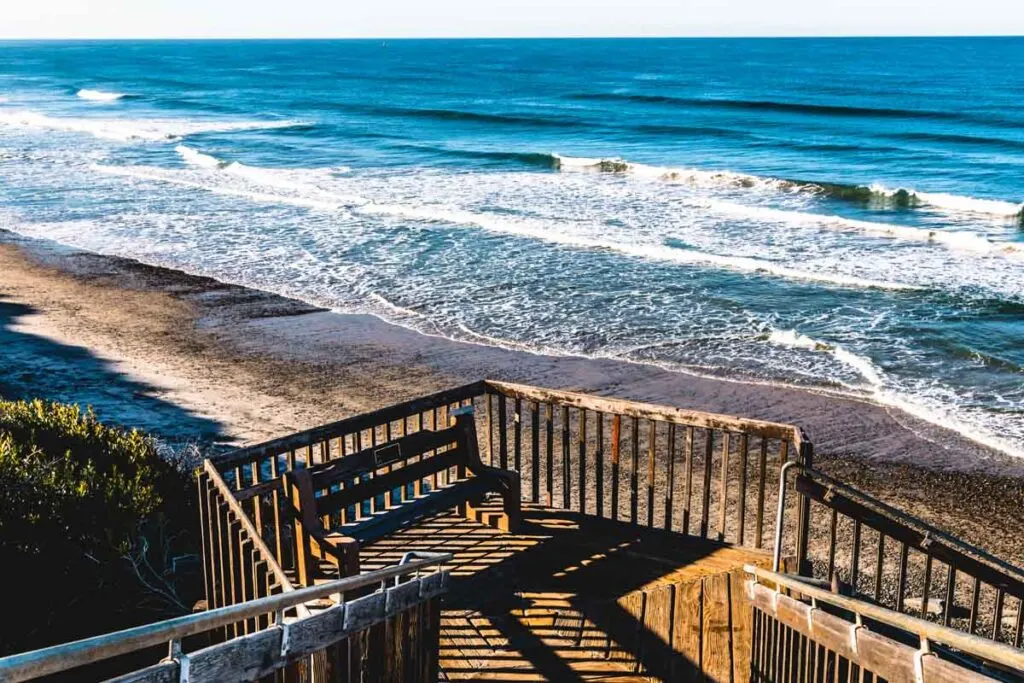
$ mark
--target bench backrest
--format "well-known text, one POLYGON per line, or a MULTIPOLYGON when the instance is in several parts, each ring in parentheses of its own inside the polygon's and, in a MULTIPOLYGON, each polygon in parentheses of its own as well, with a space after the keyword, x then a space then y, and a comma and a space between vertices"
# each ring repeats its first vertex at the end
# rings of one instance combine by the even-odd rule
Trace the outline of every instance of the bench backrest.
POLYGON ((456 424, 443 430, 423 430, 306 470, 297 470, 290 473, 299 489, 300 514, 310 519, 321 518, 391 492, 407 490, 408 486, 442 471, 455 468, 459 479, 480 469, 481 464, 472 408, 466 407, 451 412, 456 424), (314 494, 318 491, 328 491, 319 497, 314 494))

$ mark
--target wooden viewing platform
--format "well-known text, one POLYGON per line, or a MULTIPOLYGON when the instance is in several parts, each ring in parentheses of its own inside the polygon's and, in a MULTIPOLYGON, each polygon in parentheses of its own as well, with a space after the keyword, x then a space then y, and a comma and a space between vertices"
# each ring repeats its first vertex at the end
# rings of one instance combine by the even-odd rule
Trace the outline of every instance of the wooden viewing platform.
POLYGON ((376 569, 397 563, 406 551, 449 552, 455 558, 443 566, 452 574, 441 617, 440 668, 447 680, 568 681, 593 680, 677 680, 693 677, 703 666, 713 680, 727 680, 734 665, 742 670, 743 662, 732 662, 729 640, 750 639, 750 626, 730 599, 742 591, 744 563, 770 567, 771 557, 766 551, 736 548, 698 538, 681 543, 668 534, 531 504, 524 509, 524 523, 516 534, 505 533, 454 513, 441 514, 368 545, 360 553, 364 569, 376 569), (674 628, 679 622, 688 622, 687 628, 674 628))
POLYGON ((207 612, 0 660, 0 681, 28 680, 169 642, 169 658, 117 681, 203 683, 225 680, 305 681, 699 681, 703 683, 981 683, 1024 680, 1024 571, 815 470, 811 442, 797 426, 484 380, 205 460, 197 478, 207 612))

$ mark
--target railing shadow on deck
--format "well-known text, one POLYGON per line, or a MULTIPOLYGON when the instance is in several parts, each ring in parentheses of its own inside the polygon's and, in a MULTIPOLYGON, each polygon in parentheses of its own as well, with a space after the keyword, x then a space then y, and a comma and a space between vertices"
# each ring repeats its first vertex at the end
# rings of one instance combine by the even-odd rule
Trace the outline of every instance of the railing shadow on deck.
MULTIPOLYGON (((987 556, 974 563, 983 553, 908 516, 893 516, 875 538, 899 539, 870 559, 861 551, 867 536, 859 531, 876 528, 872 504, 853 507, 806 484, 815 478, 812 444, 799 427, 487 380, 456 388, 240 450, 216 461, 216 467, 246 510, 263 519, 264 538, 283 568, 289 567, 292 542, 286 524, 267 520, 281 509, 276 479, 286 470, 320 465, 341 457, 379 447, 414 431, 444 429, 453 410, 471 404, 475 409, 481 451, 487 464, 519 472, 525 500, 648 529, 656 529, 753 548, 768 548, 777 536, 780 555, 794 558, 796 572, 828 580, 833 572, 862 593, 869 581, 880 600, 898 611, 921 613, 972 633, 984 624, 990 638, 1020 646, 1024 601, 1020 570, 987 556), (929 570, 932 565, 954 567, 949 575, 968 578, 949 592, 942 613, 932 614, 928 597, 937 578, 929 570), (784 464, 794 462, 802 476, 780 481, 784 464), (788 493, 779 529, 775 521, 781 490, 788 493), (956 605, 967 604, 971 615, 958 621, 956 605), (861 566, 880 557, 879 572, 861 566), (1002 627, 1004 613, 1013 615, 1015 623, 1002 627), (842 520, 849 520, 853 532, 843 532, 842 520), (986 599, 985 586, 992 586, 994 594, 986 599)), ((386 508, 451 480, 444 471, 413 488, 397 489, 374 501, 374 510, 386 508)), ((860 502, 870 498, 857 492, 860 502)))

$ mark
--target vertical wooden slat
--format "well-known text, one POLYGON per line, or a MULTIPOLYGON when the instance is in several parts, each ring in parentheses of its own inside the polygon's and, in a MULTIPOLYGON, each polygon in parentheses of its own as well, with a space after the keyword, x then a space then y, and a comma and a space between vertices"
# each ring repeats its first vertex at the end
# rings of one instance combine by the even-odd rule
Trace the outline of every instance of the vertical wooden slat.
POLYGON ((877 603, 881 597, 883 573, 884 569, 884 557, 885 533, 879 532, 878 544, 877 546, 875 568, 875 575, 874 598, 877 603))
POLYGON ((955 598, 955 588, 957 576, 957 571, 955 565, 949 565, 947 577, 946 594, 943 609, 943 625, 949 627, 955 598))
POLYGON ((719 524, 718 541, 724 541, 726 534, 726 527, 728 507, 728 484, 731 441, 729 432, 723 432, 722 445, 722 454, 719 511, 719 524))
POLYGON ((859 570, 862 530, 862 526, 859 519, 854 521, 853 537, 851 546, 850 569, 850 583, 856 593, 859 577, 859 570))
POLYGON ((740 440, 739 450, 740 460, 740 470, 738 488, 738 510, 737 514, 738 536, 738 545, 743 546, 745 542, 745 525, 747 502, 747 470, 748 468, 749 438, 748 434, 742 433, 740 440))
POLYGON ((1017 615, 1013 643, 1014 647, 1020 648, 1024 639, 1024 596, 1021 596, 1018 600, 1017 615))
POLYGON ((655 498, 654 494, 656 470, 655 460, 656 458, 656 422, 653 420, 649 420, 648 433, 648 465, 646 491, 647 495, 647 527, 654 527, 655 498))
POLYGON ((685 469, 685 479, 683 483, 683 519, 681 531, 684 533, 690 533, 690 509, 693 499, 693 427, 687 427, 685 448, 686 454, 686 461, 683 466, 685 469))
POLYGON ((758 492, 756 514, 756 526, 755 547, 760 549, 763 545, 763 539, 766 485, 767 471, 767 439, 763 436, 760 442, 758 492))
POLYGON ((926 555, 924 581, 922 602, 921 605, 921 618, 927 618, 930 595, 933 564, 933 557, 929 554, 926 555))
POLYGON ((208 476, 201 471, 196 478, 199 505, 200 525, 201 551, 203 574, 203 581, 207 610, 215 608, 214 599, 212 556, 210 548, 211 535, 210 530, 210 518, 208 510, 209 499, 207 489, 208 476))
POLYGON ((579 428, 578 459, 578 480, 579 512, 586 514, 587 484, 586 478, 587 464, 587 434, 586 430, 587 412, 585 408, 578 411, 579 428))
POLYGON ((993 613, 993 625, 991 635, 991 639, 995 641, 1000 641, 1005 593, 1001 588, 997 590, 993 613))
POLYGON ((488 390, 484 397, 486 404, 486 421, 487 441, 486 445, 487 449, 488 463, 492 467, 495 463, 493 442, 494 444, 494 426, 493 411, 494 395, 488 390))
POLYGON ((669 423, 668 428, 665 478, 664 501, 664 518, 663 525, 666 530, 671 530, 672 526, 673 516, 675 477, 675 451, 676 425, 673 423, 669 423))
POLYGON ((901 545, 897 585, 897 600, 896 611, 900 612, 904 612, 904 603, 906 588, 909 547, 904 541, 901 545))
POLYGON ((837 550, 837 537, 838 513, 835 508, 830 508, 829 537, 828 568, 828 573, 827 577, 830 582, 835 575, 835 561, 837 550))
POLYGON ((522 404, 521 399, 517 397, 514 403, 514 444, 513 442, 514 470, 522 476, 522 404))
POLYGON ((563 498, 562 505, 563 509, 567 510, 571 509, 571 469, 570 446, 571 436, 569 420, 570 419, 568 406, 562 406, 561 417, 561 433, 562 437, 561 441, 562 461, 562 488, 563 498))
MULTIPOLYGON (((231 590, 229 581, 230 573, 229 567, 230 561, 228 541, 227 508, 227 501, 219 500, 219 492, 215 500, 216 512, 217 553, 219 568, 220 600, 218 606, 227 606, 231 604, 231 590)), ((227 628, 224 635, 228 633, 227 628)))
POLYGON ((612 451, 611 514, 613 520, 618 519, 619 513, 619 498, 620 472, 620 452, 621 430, 621 416, 617 414, 613 416, 612 427, 611 445, 612 451))
MULTIPOLYGON (((487 426, 488 434, 487 442, 488 460, 488 465, 493 465, 493 456, 491 446, 492 435, 490 417, 490 394, 485 394, 488 406, 488 422, 487 426)), ((438 422, 437 407, 430 409, 430 422, 432 431, 438 431, 438 422)), ((431 476, 431 486, 435 491, 438 487, 439 479, 439 472, 434 472, 431 476)), ((431 457, 437 456, 437 449, 431 450, 431 457)))
POLYGON ((504 394, 498 394, 498 435, 499 457, 499 467, 502 469, 508 469, 507 417, 507 401, 504 394))
POLYGON ((540 436, 539 413, 539 402, 532 402, 531 411, 531 501, 537 504, 540 500, 540 484, 541 478, 539 434, 540 436))
POLYGON ((638 489, 639 447, 639 418, 634 417, 632 420, 631 438, 632 436, 631 451, 630 494, 630 522, 636 525, 638 518, 638 489))
POLYGON ((709 530, 710 499, 712 480, 713 441, 714 443, 713 432, 711 429, 705 429, 705 445, 703 475, 702 490, 702 505, 700 525, 700 536, 706 538, 709 530))
POLYGON ((600 517, 604 517, 604 482, 605 478, 604 465, 604 414, 600 412, 595 413, 596 427, 596 433, 595 437, 596 443, 595 461, 596 491, 596 514, 600 517))
POLYGON ((978 616, 981 584, 979 577, 975 577, 973 582, 972 589, 971 607, 970 611, 968 633, 975 634, 978 616))
POLYGON ((554 502, 553 497, 553 479, 554 465, 553 444, 554 440, 553 425, 553 405, 549 403, 545 405, 545 432, 546 440, 545 444, 546 456, 546 505, 553 506, 554 502))

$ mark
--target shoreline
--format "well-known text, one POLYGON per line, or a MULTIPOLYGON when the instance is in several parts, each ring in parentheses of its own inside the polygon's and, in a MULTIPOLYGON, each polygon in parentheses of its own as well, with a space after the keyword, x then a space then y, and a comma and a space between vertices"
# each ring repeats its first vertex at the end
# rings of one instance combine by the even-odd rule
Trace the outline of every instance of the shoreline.
POLYGON ((908 511, 1016 562, 1024 558, 1024 544, 1012 534, 1024 521, 1024 459, 1000 453, 955 433, 883 405, 806 389, 705 377, 628 361, 545 355, 423 334, 367 314, 337 313, 277 295, 120 258, 94 254, 0 231, 0 313, 0 337, 10 351, 0 363, 0 393, 13 397, 29 395, 94 405, 101 418, 149 430, 165 439, 217 449, 267 439, 430 392, 486 377, 801 425, 815 444, 818 467, 908 511))

